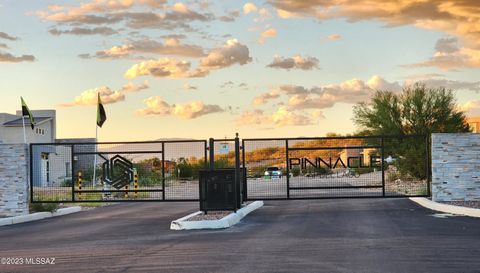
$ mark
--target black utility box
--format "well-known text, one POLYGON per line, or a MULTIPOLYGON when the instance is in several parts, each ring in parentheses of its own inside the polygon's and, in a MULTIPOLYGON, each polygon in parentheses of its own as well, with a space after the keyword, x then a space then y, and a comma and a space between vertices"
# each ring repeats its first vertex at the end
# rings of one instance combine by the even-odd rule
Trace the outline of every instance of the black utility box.
POLYGON ((241 202, 241 182, 243 180, 245 169, 240 167, 240 178, 237 185, 235 181, 235 168, 223 168, 225 169, 203 170, 199 170, 200 204, 200 210, 203 211, 228 210, 236 210, 240 208, 241 202))

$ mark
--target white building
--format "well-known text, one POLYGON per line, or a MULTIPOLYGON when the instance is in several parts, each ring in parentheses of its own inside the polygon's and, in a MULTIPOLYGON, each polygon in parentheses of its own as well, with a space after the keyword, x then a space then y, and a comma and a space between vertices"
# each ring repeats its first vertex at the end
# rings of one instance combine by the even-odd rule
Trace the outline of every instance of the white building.
MULTIPOLYGON (((76 143, 95 142, 95 138, 83 139, 56 139, 56 110, 31 110, 36 124, 32 131, 29 119, 25 117, 25 130, 27 143, 45 143, 45 145, 33 145, 31 152, 32 159, 31 166, 31 173, 32 181, 34 186, 50 187, 56 187, 63 186, 67 183, 71 183, 72 179, 72 171, 75 168, 83 168, 92 164, 94 155, 88 155, 77 158, 73 158, 74 164, 72 166, 72 143, 76 143)), ((0 144, 7 144, 24 143, 24 136, 22 115, 22 111, 17 111, 15 115, 6 113, 0 113, 0 144)), ((94 145, 82 145, 83 150, 94 151, 94 145)))
MULTIPOLYGON (((29 119, 25 117, 25 130, 27 143, 51 143, 55 142, 56 132, 56 110, 34 110, 32 113, 35 119, 36 125, 34 130, 32 130, 29 119)), ((23 143, 24 139, 22 115, 22 111, 17 111, 15 115, 6 113, 0 113, 0 144, 8 144, 23 143)))

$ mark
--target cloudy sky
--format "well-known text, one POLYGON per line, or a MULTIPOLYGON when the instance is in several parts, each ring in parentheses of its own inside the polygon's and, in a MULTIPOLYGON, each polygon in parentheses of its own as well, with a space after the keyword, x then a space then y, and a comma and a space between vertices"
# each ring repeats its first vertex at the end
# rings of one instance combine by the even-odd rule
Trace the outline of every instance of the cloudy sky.
POLYGON ((91 137, 95 135, 96 93, 100 93, 107 112, 108 120, 100 131, 100 140, 140 140, 179 137, 183 138, 232 137, 236 131, 243 137, 320 136, 328 132, 348 133, 356 130, 351 120, 353 104, 368 100, 374 90, 385 89, 396 91, 416 81, 426 82, 430 86, 444 86, 455 90, 461 107, 471 115, 480 115, 480 3, 475 0, 398 0, 306 0, 228 1, 188 0, 181 2, 162 0, 98 0, 70 1, 0 0, 0 112, 12 113, 20 107, 20 94, 24 97, 31 109, 57 109, 57 137, 91 137))

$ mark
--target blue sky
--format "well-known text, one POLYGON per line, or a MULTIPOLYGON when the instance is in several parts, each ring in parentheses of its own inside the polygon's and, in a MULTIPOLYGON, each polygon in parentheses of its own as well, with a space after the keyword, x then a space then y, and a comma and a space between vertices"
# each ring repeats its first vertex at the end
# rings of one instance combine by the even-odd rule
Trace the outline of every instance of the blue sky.
POLYGON ((96 109, 92 94, 100 93, 105 104, 108 120, 100 132, 100 140, 136 140, 178 137, 196 138, 233 136, 238 131, 242 137, 321 136, 328 132, 351 133, 356 129, 351 120, 353 104, 368 100, 376 89, 398 90, 416 81, 422 81, 433 87, 444 86, 455 90, 460 107, 470 115, 478 115, 480 107, 479 95, 480 41, 479 5, 474 1, 449 1, 450 5, 437 1, 378 1, 378 5, 370 5, 365 1, 250 1, 197 1, 129 0, 107 1, 98 0, 74 1, 0 1, 0 69, 1 111, 11 113, 19 108, 19 96, 23 95, 31 109, 57 109, 57 137, 90 137, 94 135, 96 109), (108 22, 93 22, 90 18, 101 19, 108 22))

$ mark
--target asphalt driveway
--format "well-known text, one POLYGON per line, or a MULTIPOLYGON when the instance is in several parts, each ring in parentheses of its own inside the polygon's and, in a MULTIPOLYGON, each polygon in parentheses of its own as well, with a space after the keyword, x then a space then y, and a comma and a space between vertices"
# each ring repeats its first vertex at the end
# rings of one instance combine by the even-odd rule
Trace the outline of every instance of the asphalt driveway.
POLYGON ((0 272, 262 272, 480 272, 480 218, 448 217, 423 208, 406 199, 338 199, 332 200, 284 201, 267 201, 264 207, 246 217, 242 222, 230 229, 210 231, 169 231, 170 221, 197 210, 197 203, 126 203, 29 223, 0 227, 0 257, 29 258, 55 258, 55 265, 0 265, 0 272))

